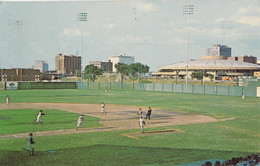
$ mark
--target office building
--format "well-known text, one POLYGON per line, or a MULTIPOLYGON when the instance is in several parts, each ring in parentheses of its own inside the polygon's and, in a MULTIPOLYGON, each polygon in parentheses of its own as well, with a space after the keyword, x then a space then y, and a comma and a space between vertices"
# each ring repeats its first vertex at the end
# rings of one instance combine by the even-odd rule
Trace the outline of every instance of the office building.
POLYGON ((125 56, 123 53, 119 56, 113 56, 109 57, 109 59, 113 64, 112 71, 115 72, 116 72, 116 70, 115 65, 119 63, 123 63, 129 65, 135 63, 135 60, 133 56, 125 56))
POLYGON ((207 48, 207 56, 204 56, 200 59, 217 59, 221 60, 221 59, 225 60, 229 57, 231 57, 231 47, 229 47, 225 45, 214 45, 211 47, 207 48))
POLYGON ((43 60, 36 60, 34 65, 34 69, 37 69, 41 71, 39 72, 43 72, 41 73, 48 71, 48 67, 49 65, 47 64, 49 63, 43 60))
POLYGON ((99 68, 100 68, 104 71, 108 72, 112 72, 112 62, 109 60, 108 62, 96 61, 91 61, 89 62, 90 66, 91 64, 98 67, 99 68))
POLYGON ((69 75, 76 75, 76 74, 78 70, 81 71, 81 58, 80 56, 70 55, 66 55, 58 54, 55 59, 55 66, 57 73, 59 73, 69 75))

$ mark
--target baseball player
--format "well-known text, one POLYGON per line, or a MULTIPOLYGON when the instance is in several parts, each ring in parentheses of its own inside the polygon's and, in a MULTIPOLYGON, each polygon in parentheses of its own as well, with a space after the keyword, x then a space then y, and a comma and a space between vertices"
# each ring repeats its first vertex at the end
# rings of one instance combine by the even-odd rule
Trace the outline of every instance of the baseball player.
POLYGON ((143 113, 140 107, 139 110, 138 115, 140 115, 140 117, 143 117, 143 113))
POLYGON ((10 98, 7 94, 6 99, 7 106, 8 104, 9 106, 10 98))
POLYGON ((33 144, 35 143, 33 140, 33 133, 30 133, 28 138, 27 139, 27 148, 23 149, 26 150, 30 151, 29 152, 29 155, 32 156, 34 155, 34 148, 33 144))
POLYGON ((41 126, 42 124, 41 116, 44 115, 45 115, 42 111, 41 109, 39 113, 40 114, 38 114, 35 122, 33 123, 35 124, 39 122, 40 122, 41 126))
POLYGON ((150 121, 150 118, 152 110, 150 106, 148 109, 148 111, 146 115, 146 120, 148 117, 150 121))
POLYGON ((245 94, 243 92, 242 97, 242 99, 245 99, 245 94))
POLYGON ((103 101, 101 104, 101 112, 102 116, 104 113, 106 116, 105 105, 103 101))
POLYGON ((143 131, 144 127, 145 124, 146 126, 146 124, 142 116, 141 116, 139 120, 139 123, 138 123, 141 130, 141 133, 145 132, 143 131))
POLYGON ((83 116, 85 115, 80 115, 82 116, 79 116, 77 123, 76 131, 77 129, 78 131, 79 126, 81 126, 83 121, 83 116))

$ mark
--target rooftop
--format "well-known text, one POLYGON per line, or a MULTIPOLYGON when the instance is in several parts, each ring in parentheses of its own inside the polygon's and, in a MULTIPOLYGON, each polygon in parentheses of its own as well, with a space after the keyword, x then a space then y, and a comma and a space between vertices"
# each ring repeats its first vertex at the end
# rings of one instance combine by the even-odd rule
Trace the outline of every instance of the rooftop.
MULTIPOLYGON (((260 70, 260 65, 255 64, 251 63, 237 61, 229 60, 203 60, 199 59, 201 60, 189 60, 188 63, 188 68, 191 69, 239 69, 260 70)), ((158 68, 161 70, 164 69, 185 69, 186 67, 186 62, 179 62, 166 66, 158 68)))

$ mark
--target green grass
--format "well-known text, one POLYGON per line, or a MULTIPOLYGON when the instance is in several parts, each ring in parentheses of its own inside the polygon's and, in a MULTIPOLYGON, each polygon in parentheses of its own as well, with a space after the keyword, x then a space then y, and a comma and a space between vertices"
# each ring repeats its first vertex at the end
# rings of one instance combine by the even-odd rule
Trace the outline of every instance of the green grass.
MULTIPOLYGON (((169 126, 157 128, 145 128, 145 131, 149 131, 161 129, 178 129, 184 131, 183 133, 175 133, 160 135, 146 136, 135 139, 129 138, 122 135, 128 133, 139 132, 138 129, 115 131, 87 133, 35 137, 36 156, 32 158, 25 152, 20 149, 26 146, 26 139, 16 139, 0 140, 0 160, 7 165, 17 165, 18 163, 22 165, 99 165, 174 165, 216 158, 217 159, 230 159, 233 157, 238 157, 260 152, 260 146, 259 135, 260 127, 259 118, 260 98, 247 98, 243 100, 239 97, 222 96, 191 94, 134 91, 110 91, 106 93, 102 91, 80 90, 21 90, 19 91, 2 91, 0 94, 1 103, 7 94, 11 97, 11 102, 44 102, 77 103, 99 103, 103 101, 107 104, 115 104, 158 107, 174 111, 187 112, 211 116, 219 119, 228 118, 234 118, 234 120, 222 121, 214 123, 185 125, 169 126), (57 153, 48 153, 47 150, 57 150, 57 153), (15 155, 15 160, 11 159, 15 155)), ((1 132, 7 130, 0 125, 1 132)), ((6 114, 3 119, 8 119, 9 114, 6 114)), ((73 123, 73 127, 75 127, 76 119, 73 123)), ((37 116, 33 112, 32 117, 37 116)))
MULTIPOLYGON (((17 109, 13 110, 0 110, 0 127, 1 125, 0 135, 6 134, 21 133, 41 131, 61 130, 64 129, 73 129, 76 127, 77 121, 79 114, 72 113, 58 110, 49 110, 47 109, 43 110, 44 115, 41 117, 43 124, 37 123, 34 126, 33 122, 37 119, 36 118, 39 112, 39 110, 33 109, 17 109)), ((98 118, 85 116, 84 119, 84 124, 83 128, 93 127, 97 127, 102 126, 102 125, 98 123, 98 118)))

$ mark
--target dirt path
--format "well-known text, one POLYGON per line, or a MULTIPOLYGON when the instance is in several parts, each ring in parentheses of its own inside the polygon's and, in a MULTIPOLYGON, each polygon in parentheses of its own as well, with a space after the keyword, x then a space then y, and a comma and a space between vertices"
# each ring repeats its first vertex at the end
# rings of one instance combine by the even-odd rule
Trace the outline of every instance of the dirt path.
MULTIPOLYGON (((134 106, 110 105, 106 105, 107 115, 100 115, 100 105, 94 104, 79 104, 57 103, 12 103, 8 106, 5 104, 0 104, 0 110, 7 109, 24 109, 28 108, 37 109, 57 109, 70 112, 77 113, 100 118, 99 122, 104 125, 104 127, 90 128, 82 128, 77 131, 74 129, 35 132, 34 135, 37 136, 42 136, 55 135, 77 133, 94 132, 101 131, 122 130, 138 128, 138 122, 139 118, 136 114, 139 108, 140 107, 134 106)), ((157 108, 153 108, 151 120, 146 120, 147 128, 172 125, 192 124, 199 123, 203 123, 216 122, 220 120, 207 116, 190 114, 186 113, 182 113, 165 110, 155 109, 157 108)), ((29 133, 17 133, 19 134, 0 135, 0 139, 16 138, 20 138, 27 137, 29 133)), ((147 111, 147 108, 141 107, 145 115, 147 111)))

